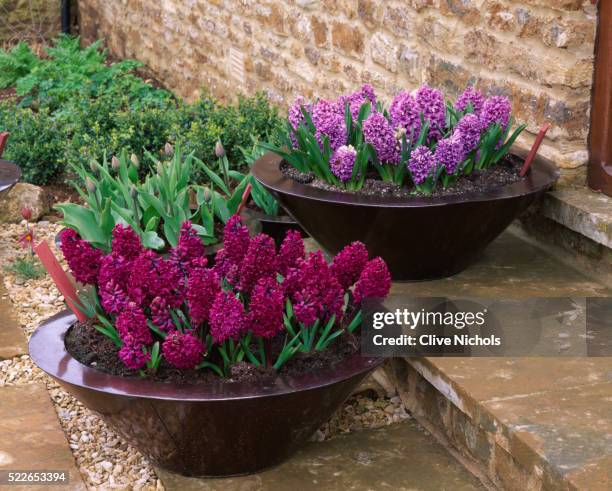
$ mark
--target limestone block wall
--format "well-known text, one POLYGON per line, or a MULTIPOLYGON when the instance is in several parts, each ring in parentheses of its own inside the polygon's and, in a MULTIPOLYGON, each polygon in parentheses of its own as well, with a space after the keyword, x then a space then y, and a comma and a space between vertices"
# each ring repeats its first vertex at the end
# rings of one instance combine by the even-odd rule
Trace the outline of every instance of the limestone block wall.
POLYGON ((79 0, 81 32, 86 41, 105 38, 112 52, 117 56, 135 57, 146 63, 167 86, 186 98, 196 97, 202 86, 220 98, 232 97, 238 89, 248 94, 264 89, 272 100, 284 107, 297 94, 326 97, 370 83, 387 99, 401 89, 412 89, 425 82, 445 90, 452 97, 468 83, 474 83, 488 94, 505 94, 511 98, 517 119, 529 125, 520 142, 527 147, 544 121, 552 125, 541 152, 556 162, 567 176, 583 177, 586 162, 596 11, 590 0, 174 0, 79 0))

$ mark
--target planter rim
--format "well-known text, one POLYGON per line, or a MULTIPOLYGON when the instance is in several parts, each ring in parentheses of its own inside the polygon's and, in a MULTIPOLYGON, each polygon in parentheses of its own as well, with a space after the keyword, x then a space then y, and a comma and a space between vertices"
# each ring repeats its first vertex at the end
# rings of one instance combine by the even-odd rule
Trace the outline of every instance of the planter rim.
POLYGON ((0 159, 0 192, 6 191, 13 187, 20 179, 22 175, 21 169, 18 165, 13 162, 5 160, 0 159))
MULTIPOLYGON (((263 185, 277 192, 293 196, 305 197, 313 200, 338 203, 357 206, 373 207, 415 208, 435 206, 446 206, 469 202, 477 202, 507 199, 523 196, 544 190, 551 186, 559 176, 559 172, 554 163, 540 156, 536 156, 525 179, 482 193, 470 193, 462 195, 458 195, 431 197, 421 197, 410 199, 395 197, 372 196, 322 189, 300 183, 284 176, 279 170, 279 166, 283 159, 272 152, 268 152, 253 164, 251 171, 255 178, 263 185)), ((527 151, 513 146, 510 152, 524 159, 527 151)))
POLYGON ((185 401, 221 401, 266 398, 328 386, 351 377, 371 370, 383 362, 384 358, 363 357, 357 353, 330 367, 294 377, 279 376, 272 383, 254 382, 244 382, 224 383, 220 381, 199 384, 177 383, 143 380, 136 377, 125 377, 108 374, 82 364, 70 355, 65 348, 64 339, 66 333, 77 318, 66 310, 51 317, 38 326, 29 341, 29 352, 32 359, 38 367, 54 378, 71 385, 101 392, 138 398, 185 401))

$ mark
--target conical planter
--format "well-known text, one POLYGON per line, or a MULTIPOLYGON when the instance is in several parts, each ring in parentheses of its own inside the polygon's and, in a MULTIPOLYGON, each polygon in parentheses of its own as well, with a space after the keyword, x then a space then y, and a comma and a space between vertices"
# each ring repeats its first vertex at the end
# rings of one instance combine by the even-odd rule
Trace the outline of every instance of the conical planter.
POLYGON ((286 459, 324 423, 351 393, 365 376, 383 361, 356 354, 329 368, 297 377, 278 377, 273 384, 239 382, 233 383, 219 381, 203 384, 176 384, 110 375, 81 364, 65 350, 64 337, 76 318, 66 311, 51 318, 41 325, 31 337, 29 347, 32 360, 86 406, 98 413, 128 441, 160 467, 187 476, 228 476, 254 473, 279 463, 286 459))
POLYGON ((537 157, 525 179, 485 193, 455 196, 402 198, 360 195, 352 193, 326 190, 299 183, 283 175, 279 168, 283 159, 270 151, 254 163, 251 170, 255 178, 280 201, 287 210, 316 241, 334 255, 352 241, 359 240, 365 244, 371 256, 381 256, 386 262, 394 280, 403 281, 436 279, 450 276, 467 268, 503 230, 543 193, 552 186, 558 176, 557 168, 550 162, 537 157))
POLYGON ((18 182, 21 177, 21 169, 15 163, 0 159, 0 196, 1 196, 9 192, 12 187, 18 182))

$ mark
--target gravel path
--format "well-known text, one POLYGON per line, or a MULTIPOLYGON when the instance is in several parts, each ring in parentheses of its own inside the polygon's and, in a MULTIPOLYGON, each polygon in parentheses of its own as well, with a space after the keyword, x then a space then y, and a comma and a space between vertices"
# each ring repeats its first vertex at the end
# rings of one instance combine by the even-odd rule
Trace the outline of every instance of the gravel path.
MULTIPOLYGON (((42 382, 46 385, 78 467, 89 489, 114 489, 159 490, 164 489, 150 462, 135 449, 126 443, 94 413, 87 409, 33 364, 29 356, 22 356, 10 360, 0 361, 0 386, 42 382)), ((384 426, 410 417, 398 397, 389 398, 377 396, 370 391, 352 396, 344 405, 317 433, 313 438, 318 441, 326 440, 337 434, 368 428, 384 426)), ((0 274, 3 279, 21 326, 28 337, 42 321, 64 308, 63 299, 49 276, 36 280, 24 281, 3 270, 0 274)), ((17 241, 24 231, 24 225, 4 225, 0 230, 0 264, 4 265, 9 261, 25 253, 17 241)), ((34 225, 36 240, 47 239, 59 259, 62 254, 55 249, 53 238, 62 226, 49 222, 43 221, 34 225)))

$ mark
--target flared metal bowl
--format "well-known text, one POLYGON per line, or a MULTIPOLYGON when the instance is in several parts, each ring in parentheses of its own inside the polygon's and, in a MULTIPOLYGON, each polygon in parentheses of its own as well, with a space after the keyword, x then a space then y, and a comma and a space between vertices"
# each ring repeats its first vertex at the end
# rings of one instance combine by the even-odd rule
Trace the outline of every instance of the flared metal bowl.
POLYGON ((29 343, 30 356, 34 362, 88 408, 98 413, 130 443, 162 468, 187 476, 228 476, 254 473, 284 461, 325 422, 351 393, 368 373, 381 363, 384 359, 367 358, 356 354, 325 370, 319 370, 297 377, 278 377, 274 383, 216 382, 203 384, 175 384, 111 375, 81 364, 66 351, 64 338, 76 317, 63 311, 41 324, 32 336, 29 343))
POLYGON ((394 280, 404 281, 433 279, 451 276, 467 268, 503 230, 543 193, 553 185, 559 174, 553 163, 537 157, 525 179, 487 192, 455 196, 402 198, 360 195, 353 193, 325 190, 302 184, 284 176, 279 169, 282 159, 270 151, 254 163, 251 170, 256 179, 273 194, 314 240, 334 255, 352 241, 362 241, 372 256, 380 256, 386 261, 394 280))

